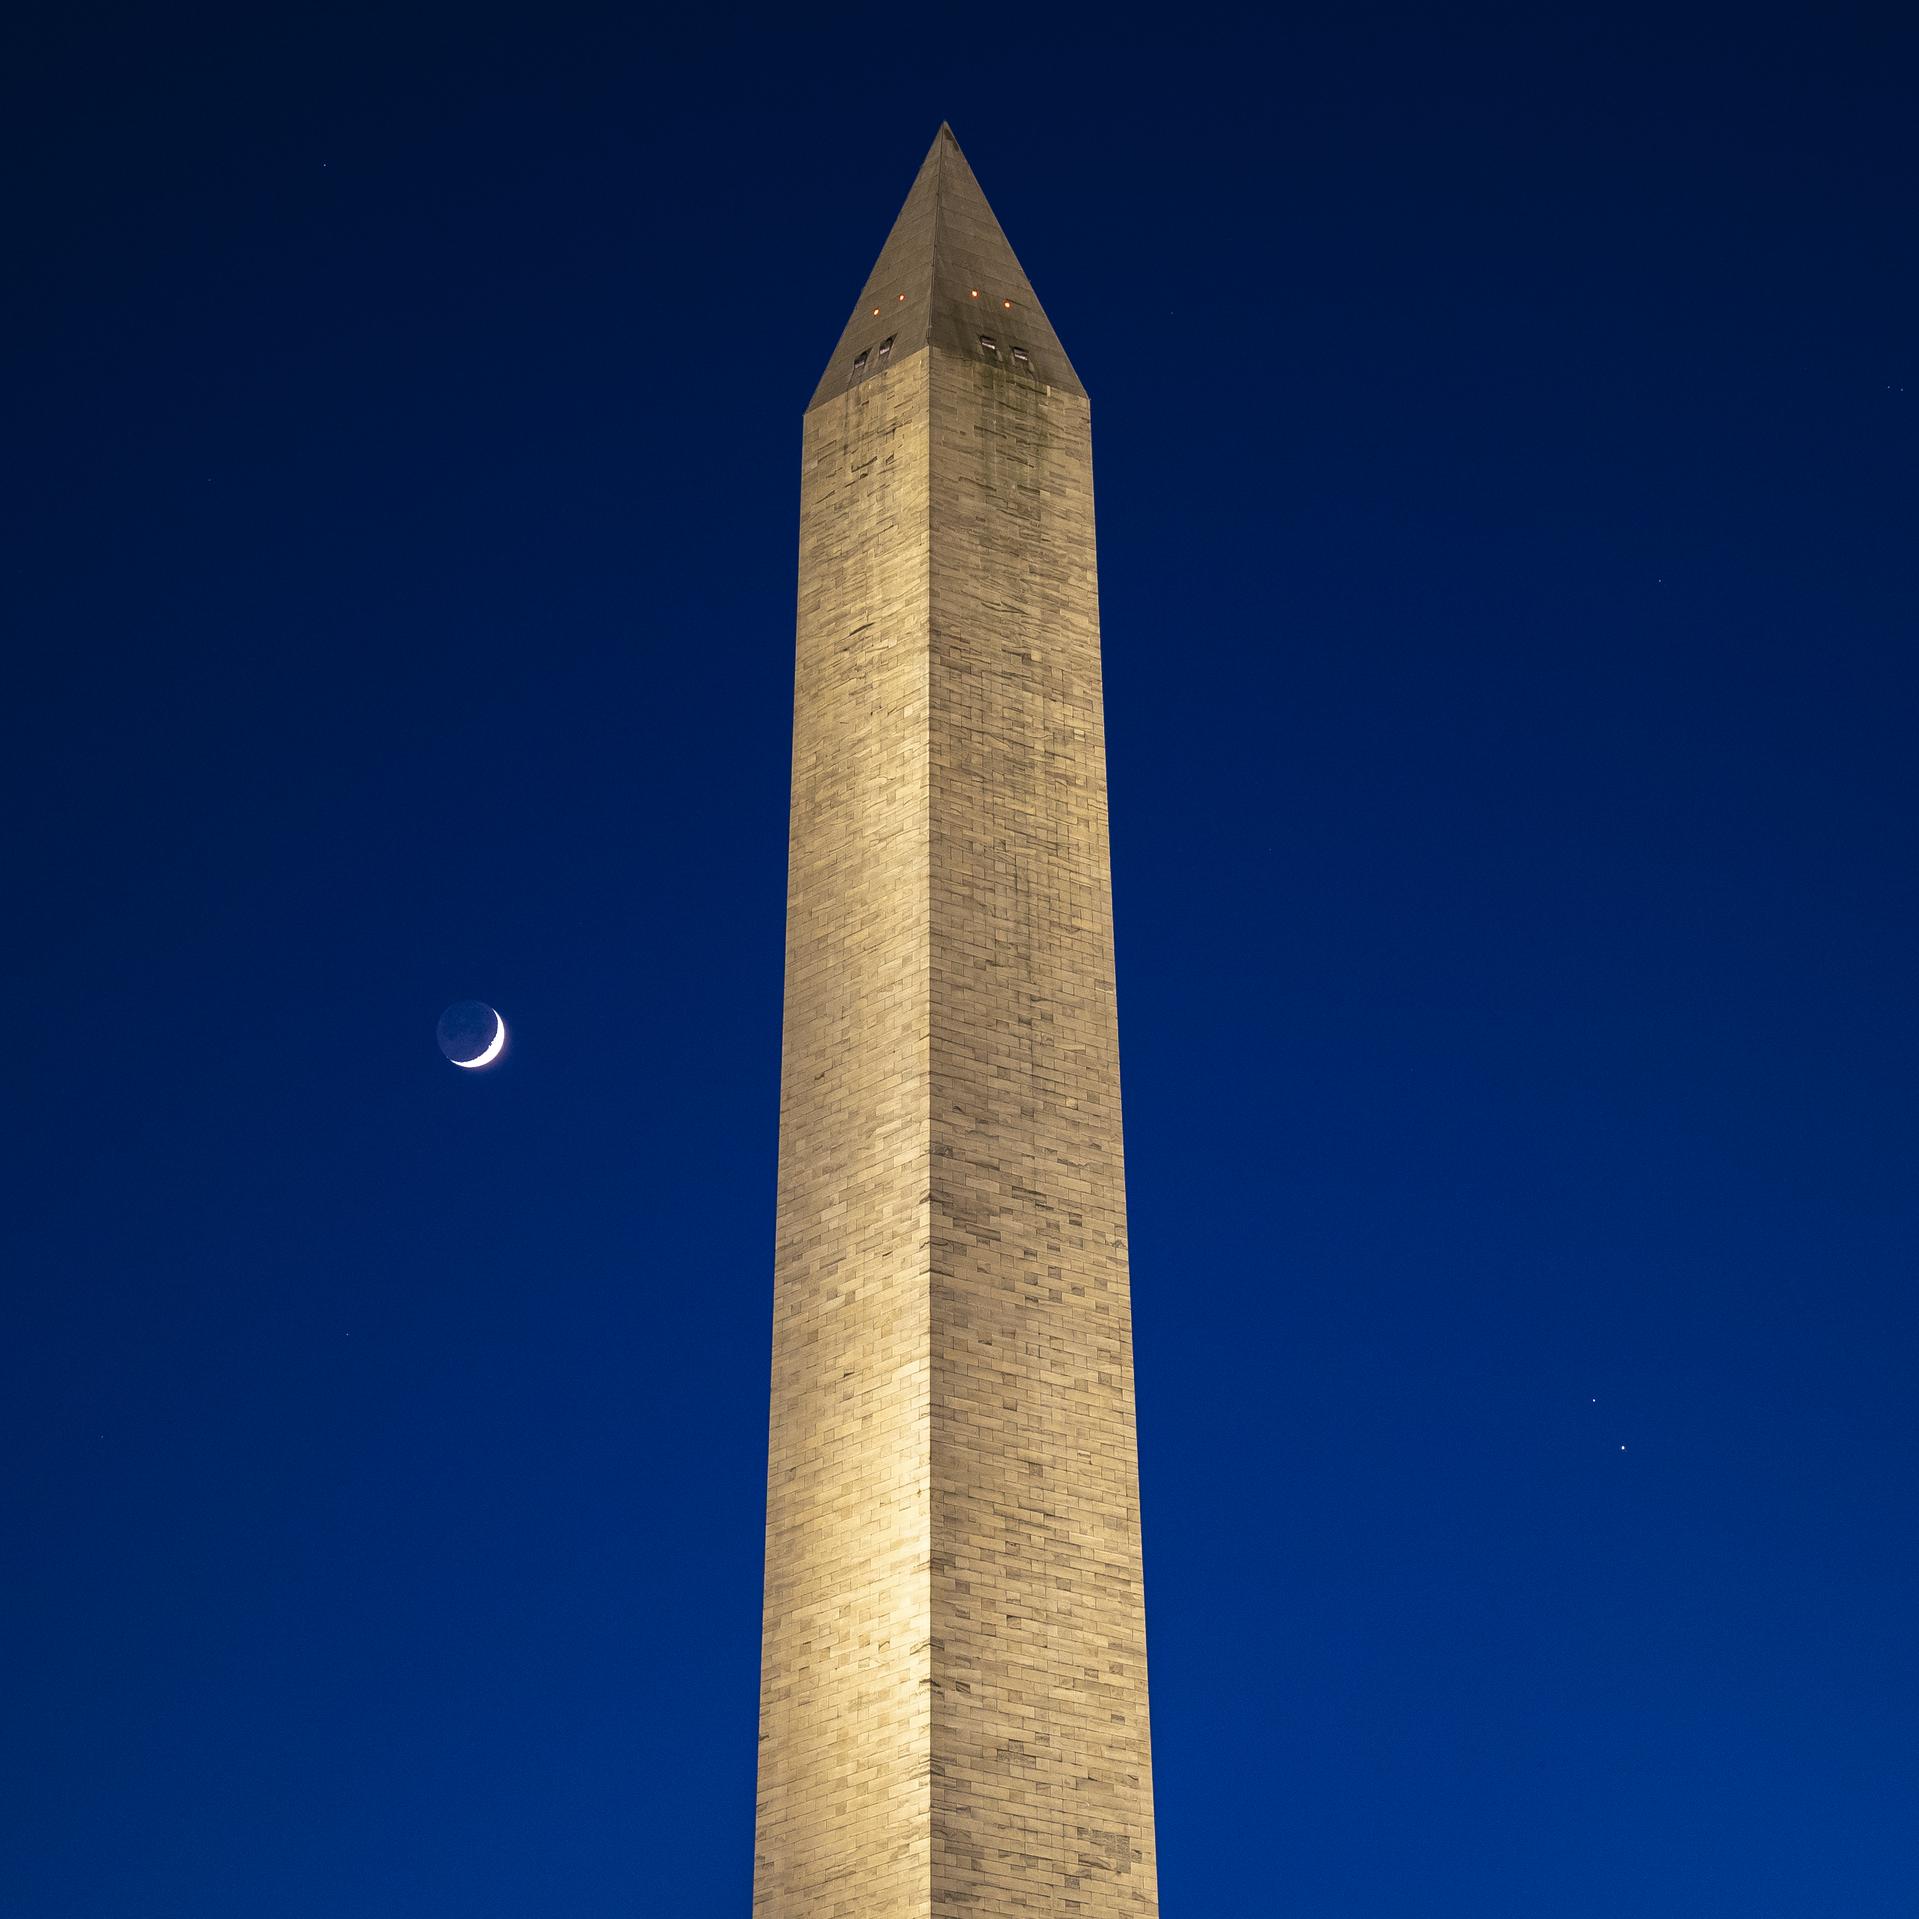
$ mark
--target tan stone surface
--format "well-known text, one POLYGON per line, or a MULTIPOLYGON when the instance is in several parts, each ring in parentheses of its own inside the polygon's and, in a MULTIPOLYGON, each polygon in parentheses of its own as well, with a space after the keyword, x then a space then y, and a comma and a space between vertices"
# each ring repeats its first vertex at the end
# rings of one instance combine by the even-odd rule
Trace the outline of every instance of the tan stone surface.
MULTIPOLYGON (((1088 409, 1076 386, 1048 385, 1030 361, 948 346, 931 330, 815 404, 805 426, 755 1919, 902 1919, 1020 1913, 1142 1919, 1156 1913, 1088 409)), ((935 302, 1013 262, 975 186, 935 145, 933 206, 909 204, 935 302), (944 176, 966 232, 957 263, 937 250, 944 176)))

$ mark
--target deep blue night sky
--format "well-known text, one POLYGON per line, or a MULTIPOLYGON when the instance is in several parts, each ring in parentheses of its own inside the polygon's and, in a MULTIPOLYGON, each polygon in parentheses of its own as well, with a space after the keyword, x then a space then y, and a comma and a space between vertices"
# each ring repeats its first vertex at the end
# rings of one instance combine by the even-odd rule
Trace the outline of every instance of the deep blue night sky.
POLYGON ((1907 1919, 1919 1904, 1915 1246, 1919 1241, 1919 975, 1913 29, 1890 9, 1324 9, 1285 17, 895 8, 767 22, 721 10, 96 11, 81 3, 15 32, 8 69, 5 482, 8 1153, 0 1909, 11 1919, 522 1919, 749 1909, 799 414, 930 138, 948 116, 1094 398, 1162 1891, 1167 1916, 1907 1919), (449 1070, 434 1021, 467 995, 504 1008, 516 1044, 493 1074, 449 1070))

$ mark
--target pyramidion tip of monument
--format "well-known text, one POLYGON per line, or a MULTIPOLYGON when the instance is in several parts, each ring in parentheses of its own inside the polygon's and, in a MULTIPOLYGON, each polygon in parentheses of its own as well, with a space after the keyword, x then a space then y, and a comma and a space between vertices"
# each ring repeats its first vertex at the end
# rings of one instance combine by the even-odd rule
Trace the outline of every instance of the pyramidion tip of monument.
POLYGON ((889 371, 928 347, 966 358, 1021 380, 1082 397, 1085 392, 947 121, 942 120, 808 408, 845 396, 868 379, 889 371))

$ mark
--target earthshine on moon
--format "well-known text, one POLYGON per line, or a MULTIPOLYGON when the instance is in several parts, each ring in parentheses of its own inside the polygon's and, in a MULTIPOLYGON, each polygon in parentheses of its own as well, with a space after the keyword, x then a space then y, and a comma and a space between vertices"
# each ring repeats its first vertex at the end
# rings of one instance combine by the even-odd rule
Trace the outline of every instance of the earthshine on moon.
POLYGON ((497 1010, 483 1002, 463 1001, 448 1007, 439 1020, 438 1039, 441 1050, 450 1063, 467 1070, 488 1066, 501 1055, 507 1036, 505 1022, 497 1010))

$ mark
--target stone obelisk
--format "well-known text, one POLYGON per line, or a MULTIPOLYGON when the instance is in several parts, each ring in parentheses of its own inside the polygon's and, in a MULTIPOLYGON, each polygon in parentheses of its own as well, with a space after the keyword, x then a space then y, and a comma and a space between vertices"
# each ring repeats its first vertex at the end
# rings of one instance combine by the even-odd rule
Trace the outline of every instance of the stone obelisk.
POLYGON ((941 127, 813 398, 804 425, 755 1894, 755 1919, 1005 1919, 1017 1913, 1143 1919, 1157 1913, 1088 399, 949 129, 941 127))

